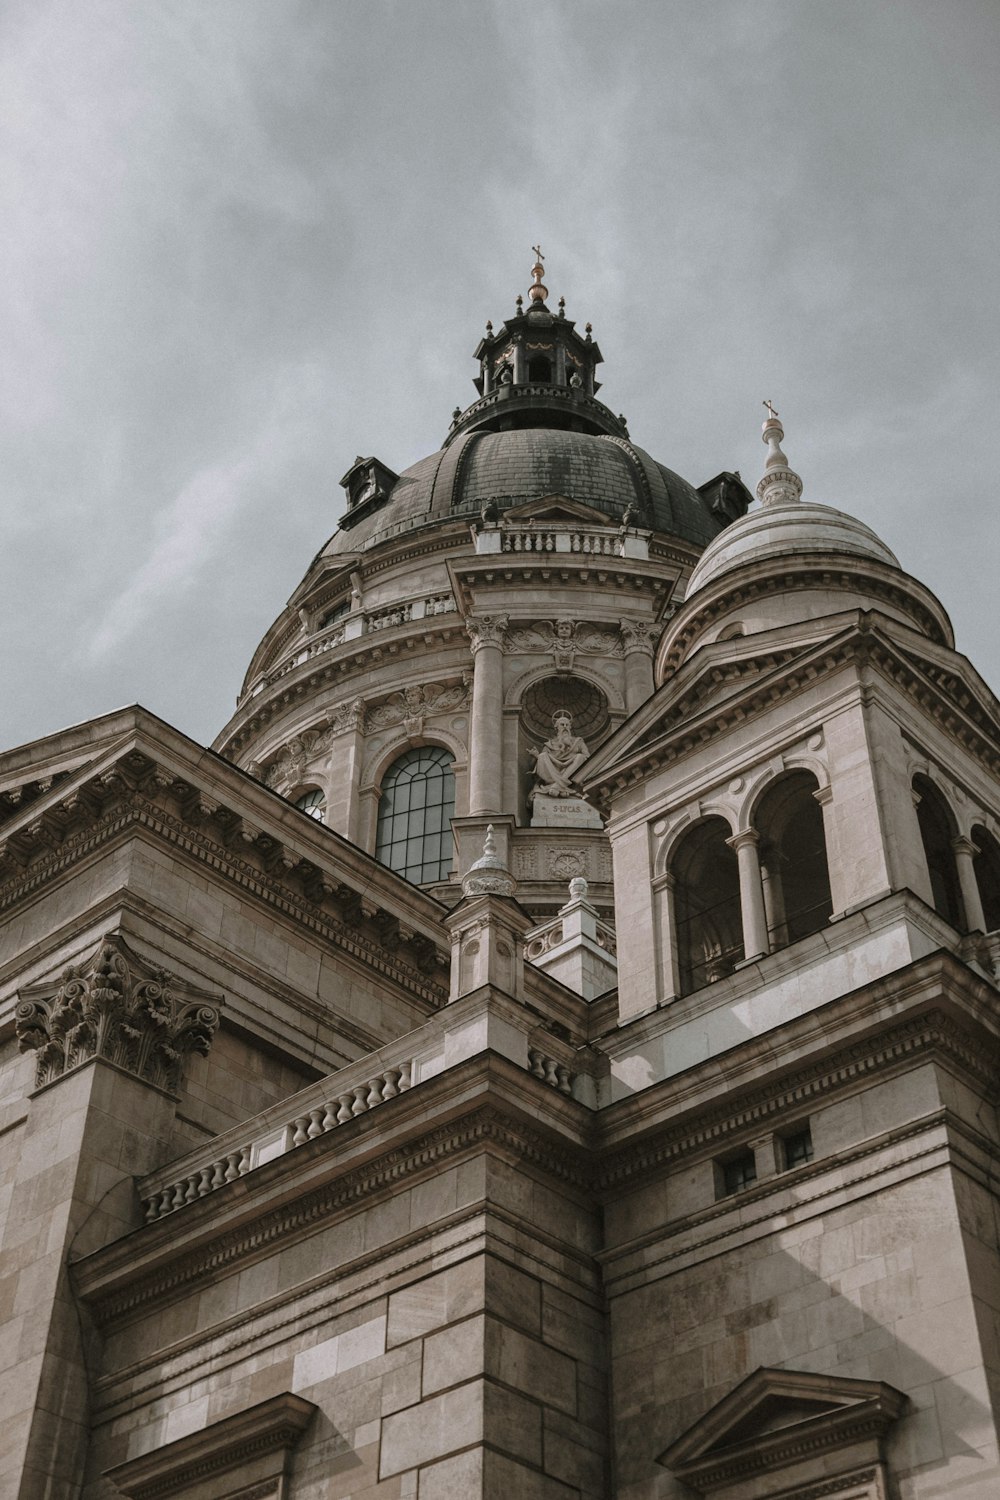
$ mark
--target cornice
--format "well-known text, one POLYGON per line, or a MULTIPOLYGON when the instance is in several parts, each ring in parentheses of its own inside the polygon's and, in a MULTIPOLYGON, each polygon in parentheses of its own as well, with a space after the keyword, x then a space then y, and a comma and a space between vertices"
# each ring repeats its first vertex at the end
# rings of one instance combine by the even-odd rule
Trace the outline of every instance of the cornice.
POLYGON ((685 709, 699 698, 695 683, 679 704, 672 703, 662 718, 646 730, 647 736, 657 736, 652 742, 627 751, 623 759, 585 780, 585 786, 604 807, 614 794, 642 780, 649 773, 678 760, 717 735, 731 731, 849 663, 873 669, 914 699, 935 722, 994 776, 1000 771, 1000 740, 997 728, 984 712, 974 713, 975 704, 968 692, 952 698, 945 673, 937 682, 913 664, 907 653, 862 615, 859 623, 828 640, 798 651, 781 647, 758 657, 738 659, 709 673, 713 690, 721 682, 746 680, 746 688, 685 717, 685 709), (760 662, 774 663, 762 677, 760 662))
MULTIPOLYGON (((370 1160, 344 1170, 342 1137, 333 1148, 327 1135, 281 1158, 266 1178, 286 1178, 323 1157, 331 1175, 326 1182, 170 1257, 169 1249, 177 1241, 178 1223, 166 1219, 139 1232, 145 1248, 169 1252, 163 1263, 146 1272, 135 1271, 140 1254, 137 1236, 115 1243, 75 1266, 75 1277, 81 1298, 90 1303, 96 1321, 101 1325, 138 1314, 145 1305, 176 1294, 251 1257, 256 1258, 287 1238, 308 1234, 314 1227, 370 1196, 396 1188, 415 1175, 441 1169, 452 1158, 486 1146, 512 1153, 520 1165, 534 1168, 576 1190, 587 1191, 589 1172, 584 1148, 546 1133, 500 1101, 484 1103, 480 1092, 465 1113, 388 1149, 370 1160)), ((232 1187, 237 1190, 233 1202, 244 1201, 255 1184, 245 1177, 213 1194, 212 1204, 199 1217, 211 1226, 232 1187)), ((396 1100, 390 1100, 379 1110, 378 1121, 383 1130, 390 1124, 396 1100)), ((518 1082, 533 1090, 539 1086, 526 1070, 515 1070, 518 1082)), ((203 1199, 188 1208, 182 1228, 190 1229, 203 1199)), ((481 1059, 467 1072, 490 1074, 489 1061, 481 1059)), ((450 1073, 449 1091, 457 1087, 454 1072, 450 1073)), ((399 1098, 412 1101, 414 1090, 399 1098)), ((556 1093, 543 1084, 546 1096, 556 1093)))
POLYGON ((12 831, 0 844, 0 913, 34 896, 73 867, 130 833, 147 832, 221 875, 237 887, 284 914, 435 1010, 446 1002, 447 987, 433 972, 448 967, 449 957, 430 937, 406 925, 371 894, 369 880, 357 891, 350 883, 351 873, 332 873, 298 852, 251 817, 227 807, 137 750, 73 790, 64 799, 50 802, 35 821, 12 831))
MULTIPOLYGON (((593 1183, 595 1191, 605 1196, 619 1193, 638 1177, 645 1177, 692 1153, 718 1149, 722 1141, 758 1128, 772 1119, 815 1102, 836 1091, 926 1053, 938 1053, 960 1067, 988 1095, 995 1093, 999 1048, 994 1040, 993 1054, 943 1011, 935 1008, 847 1044, 823 1059, 822 1069, 808 1059, 777 1079, 741 1090, 737 1103, 730 1090, 722 1100, 681 1120, 665 1124, 623 1144, 600 1152, 593 1183)), ((598 1117, 598 1136, 606 1135, 611 1121, 598 1117)), ((670 1078, 656 1087, 661 1096, 670 1092, 670 1078)), ((823 1167, 822 1161, 808 1170, 818 1173, 823 1167)))
POLYGON ((240 1488, 240 1500, 253 1500, 254 1496, 273 1496, 286 1466, 286 1453, 297 1444, 318 1409, 315 1404, 291 1392, 284 1392, 106 1471, 106 1475, 129 1500, 161 1500, 187 1491, 192 1486, 233 1469, 270 1456, 275 1466, 272 1476, 247 1490, 240 1488))
POLYGON ((613 762, 595 774, 583 778, 584 788, 605 808, 615 794, 642 780, 650 773, 676 761, 713 738, 743 725, 854 660, 858 651, 853 631, 796 652, 777 651, 733 662, 727 669, 718 668, 718 679, 747 680, 743 692, 735 691, 721 702, 715 702, 677 723, 670 722, 678 716, 673 704, 645 732, 651 742, 626 750, 621 761, 613 762), (760 661, 774 662, 762 676, 760 661))
POLYGON ((661 678, 679 667, 699 634, 716 619, 749 605, 762 596, 792 593, 815 588, 818 579, 826 587, 838 587, 857 594, 862 587, 865 595, 889 603, 916 622, 917 626, 934 641, 947 647, 951 644, 942 627, 944 612, 925 586, 894 568, 853 557, 848 566, 833 557, 818 555, 814 558, 788 559, 785 567, 782 560, 766 559, 759 564, 746 566, 742 575, 728 574, 692 595, 678 613, 669 636, 663 643, 656 668, 661 678))
POLYGON ((362 636, 337 648, 313 657, 284 674, 270 687, 243 703, 212 746, 228 758, 234 758, 275 715, 311 695, 324 685, 345 674, 354 675, 385 659, 412 651, 432 640, 442 646, 464 642, 464 624, 458 613, 434 615, 362 636))
POLYGON ((959 677, 925 661, 915 663, 908 653, 882 638, 872 641, 870 664, 929 714, 943 731, 978 761, 992 776, 1000 772, 1000 732, 997 725, 975 700, 959 677))

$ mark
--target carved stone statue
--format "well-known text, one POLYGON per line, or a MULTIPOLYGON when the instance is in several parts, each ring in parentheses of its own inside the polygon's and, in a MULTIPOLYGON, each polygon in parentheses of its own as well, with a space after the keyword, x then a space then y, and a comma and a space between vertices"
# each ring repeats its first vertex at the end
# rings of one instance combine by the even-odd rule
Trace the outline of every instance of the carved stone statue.
POLYGON ((573 776, 590 754, 585 741, 572 733, 572 716, 563 709, 552 715, 555 733, 544 745, 540 751, 529 750, 529 754, 535 758, 534 773, 538 781, 528 796, 531 802, 537 794, 556 797, 577 797, 581 795, 579 788, 573 784, 573 776))

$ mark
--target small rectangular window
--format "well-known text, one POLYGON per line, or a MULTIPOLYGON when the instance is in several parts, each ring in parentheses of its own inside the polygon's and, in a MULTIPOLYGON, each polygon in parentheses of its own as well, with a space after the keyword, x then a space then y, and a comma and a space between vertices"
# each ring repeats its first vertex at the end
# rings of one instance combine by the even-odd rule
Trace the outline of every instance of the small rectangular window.
POLYGON ((784 1166, 787 1171, 813 1160, 813 1146, 809 1127, 805 1126, 794 1133, 784 1137, 782 1143, 784 1166))
POLYGON ((720 1190, 719 1196, 729 1196, 745 1189, 757 1180, 755 1155, 751 1149, 718 1164, 718 1179, 720 1190))

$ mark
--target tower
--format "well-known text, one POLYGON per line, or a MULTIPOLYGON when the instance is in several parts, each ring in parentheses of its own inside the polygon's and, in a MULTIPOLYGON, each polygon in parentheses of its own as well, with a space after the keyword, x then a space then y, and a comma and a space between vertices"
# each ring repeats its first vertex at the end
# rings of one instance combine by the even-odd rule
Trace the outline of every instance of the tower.
POLYGON ((737 475, 722 473, 696 489, 632 442, 625 422, 598 399, 601 354, 589 323, 582 334, 561 303, 553 313, 537 258, 527 301, 476 345, 476 397, 464 411, 456 409, 441 449, 399 475, 374 458, 358 458, 342 479, 349 508, 254 655, 234 715, 214 744, 222 754, 295 801, 307 800, 328 825, 451 905, 491 823, 501 854, 517 876, 522 901, 539 921, 564 905, 568 880, 587 878, 591 900, 604 917, 611 916, 610 856, 600 817, 566 779, 536 776, 537 757, 555 733, 555 715, 568 716, 576 767, 653 692, 653 650, 702 548, 751 502, 737 475))
POLYGON ((988 1500, 1000 1484, 996 1076, 1000 1053, 1000 704, 955 646, 944 608, 862 521, 804 498, 769 402, 758 509, 731 472, 695 488, 646 455, 597 395, 598 345, 549 303, 538 251, 527 303, 477 345, 477 394, 436 453, 402 473, 360 455, 344 475, 348 512, 254 655, 235 713, 210 752, 138 707, 0 754, 0 1025, 5 1194, 0 1201, 2 1491, 20 1500, 451 1500, 683 1500, 820 1500, 988 1500))

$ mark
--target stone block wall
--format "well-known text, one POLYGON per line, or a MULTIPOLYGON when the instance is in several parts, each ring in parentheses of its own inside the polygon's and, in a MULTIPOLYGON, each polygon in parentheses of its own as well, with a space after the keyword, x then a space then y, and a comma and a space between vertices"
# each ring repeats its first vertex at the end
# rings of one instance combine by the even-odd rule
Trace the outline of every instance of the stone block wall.
POLYGON ((104 1322, 101 1369, 94 1372, 93 1436, 83 1500, 110 1500, 118 1494, 103 1471, 288 1390, 317 1404, 318 1412, 293 1457, 289 1495, 296 1500, 438 1500, 481 1495, 501 1500, 607 1500, 608 1433, 603 1310, 595 1261, 596 1225, 592 1209, 540 1173, 522 1171, 506 1153, 486 1150, 378 1192, 312 1228, 195 1278, 184 1293, 169 1290, 170 1268, 163 1268, 163 1292, 104 1322))
MULTIPOLYGON (((849 1091, 810 1113, 814 1160, 790 1173, 780 1170, 780 1121, 745 1142, 756 1156, 759 1179, 744 1191, 721 1196, 717 1159, 706 1153, 632 1192, 608 1210, 608 1282, 618 1500, 678 1500, 689 1492, 656 1462, 660 1454, 712 1406, 761 1365, 887 1382, 907 1395, 911 1406, 887 1439, 888 1469, 908 1500, 942 1500, 959 1492, 986 1499, 1000 1483, 996 1393, 998 1270, 995 1201, 968 1170, 968 1150, 958 1146, 972 1094, 946 1070, 927 1065, 849 1091)), ((992 1129, 989 1110, 980 1098, 979 1125, 992 1129)))

